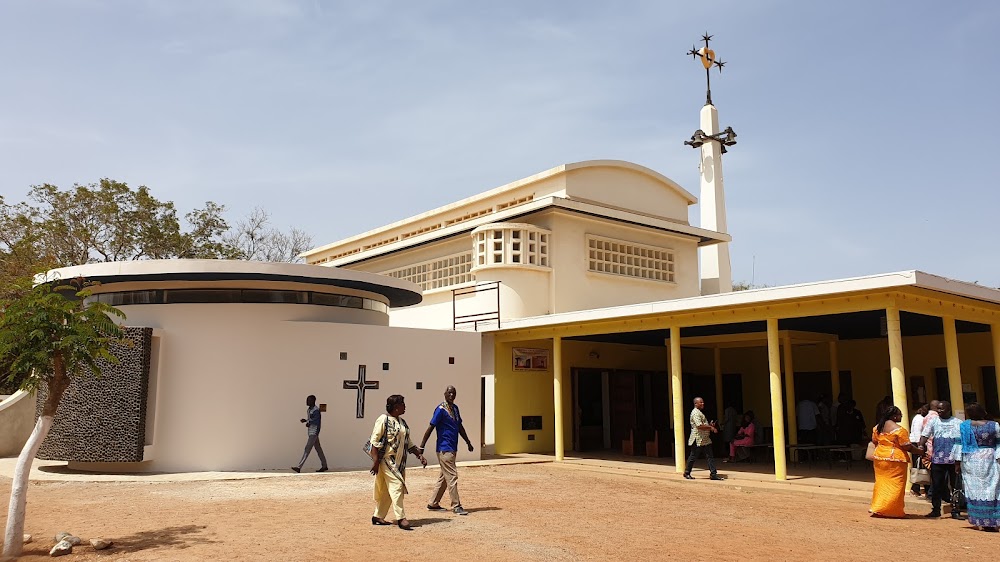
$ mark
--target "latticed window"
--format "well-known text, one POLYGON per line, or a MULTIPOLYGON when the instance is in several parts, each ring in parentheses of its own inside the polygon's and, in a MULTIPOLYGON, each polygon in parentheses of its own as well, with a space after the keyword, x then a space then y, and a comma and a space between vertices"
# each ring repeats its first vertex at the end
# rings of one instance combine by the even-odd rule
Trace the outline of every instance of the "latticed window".
POLYGON ((672 249, 645 245, 608 238, 587 235, 588 262, 590 271, 658 281, 675 282, 675 268, 674 253, 672 249))
POLYGON ((549 244, 550 231, 529 224, 513 223, 496 223, 477 228, 473 231, 475 268, 502 265, 524 265, 546 267, 550 267, 549 244))
POLYGON ((475 278, 471 272, 472 264, 472 252, 465 252, 441 258, 436 259, 389 271, 382 273, 385 275, 419 284, 424 291, 472 282, 475 278))

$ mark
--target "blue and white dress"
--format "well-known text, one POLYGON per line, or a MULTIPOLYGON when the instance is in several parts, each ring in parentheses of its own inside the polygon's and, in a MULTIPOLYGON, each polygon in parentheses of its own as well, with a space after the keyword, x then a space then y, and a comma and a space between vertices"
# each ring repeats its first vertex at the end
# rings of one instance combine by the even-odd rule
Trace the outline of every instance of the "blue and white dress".
POLYGON ((968 506, 968 522, 974 526, 1000 528, 1000 466, 997 461, 1000 457, 1000 424, 992 421, 977 425, 967 420, 961 423, 961 458, 961 465, 963 486, 968 506))

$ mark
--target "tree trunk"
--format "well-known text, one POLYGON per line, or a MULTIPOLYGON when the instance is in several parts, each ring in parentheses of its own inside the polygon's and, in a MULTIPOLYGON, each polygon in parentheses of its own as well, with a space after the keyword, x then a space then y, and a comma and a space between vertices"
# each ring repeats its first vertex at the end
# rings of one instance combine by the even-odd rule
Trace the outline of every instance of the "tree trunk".
POLYGON ((32 463, 40 447, 51 427, 61 399, 70 381, 61 355, 57 353, 53 360, 54 374, 47 381, 47 396, 40 416, 29 438, 25 444, 18 458, 12 482, 7 521, 4 537, 3 557, 18 557, 22 553, 24 524, 26 509, 26 495, 32 463))
POLYGON ((32 463, 53 422, 53 416, 41 416, 36 423, 34 429, 22 450, 18 458, 11 486, 11 493, 4 540, 3 557, 18 557, 22 553, 25 515, 26 511, 26 495, 32 463))

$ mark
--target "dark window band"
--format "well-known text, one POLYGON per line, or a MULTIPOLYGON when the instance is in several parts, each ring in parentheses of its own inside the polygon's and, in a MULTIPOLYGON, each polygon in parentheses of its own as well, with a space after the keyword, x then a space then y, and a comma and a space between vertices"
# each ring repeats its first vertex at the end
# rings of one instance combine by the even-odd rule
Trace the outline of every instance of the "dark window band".
POLYGON ((90 296, 87 300, 94 300, 114 306, 157 304, 181 304, 250 303, 305 304, 371 310, 388 314, 388 306, 382 302, 357 296, 301 291, 254 289, 161 289, 102 293, 90 296))

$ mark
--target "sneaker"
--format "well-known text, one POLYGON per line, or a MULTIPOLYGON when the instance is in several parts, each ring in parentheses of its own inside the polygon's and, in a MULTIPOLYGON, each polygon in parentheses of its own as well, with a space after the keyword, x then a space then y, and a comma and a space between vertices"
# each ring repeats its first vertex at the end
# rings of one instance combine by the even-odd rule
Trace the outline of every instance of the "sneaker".
POLYGON ((455 514, 460 515, 467 515, 470 513, 461 506, 457 506, 453 510, 455 514))
POLYGON ((710 480, 724 480, 725 478, 716 474, 714 474, 710 476, 710 480))
POLYGON ((433 511, 443 511, 444 509, 443 507, 437 504, 428 504, 426 509, 433 511))
POLYGON ((328 467, 322 467, 315 472, 319 472, 318 473, 326 472, 329 470, 328 467))
POLYGON ((952 513, 951 516, 952 519, 963 520, 967 518, 959 513, 952 513))
POLYGON ((694 479, 694 477, 689 473, 684 473, 683 476, 686 479, 694 479))
POLYGON ((925 517, 930 518, 939 518, 941 515, 941 513, 937 511, 933 511, 925 515, 925 517))

